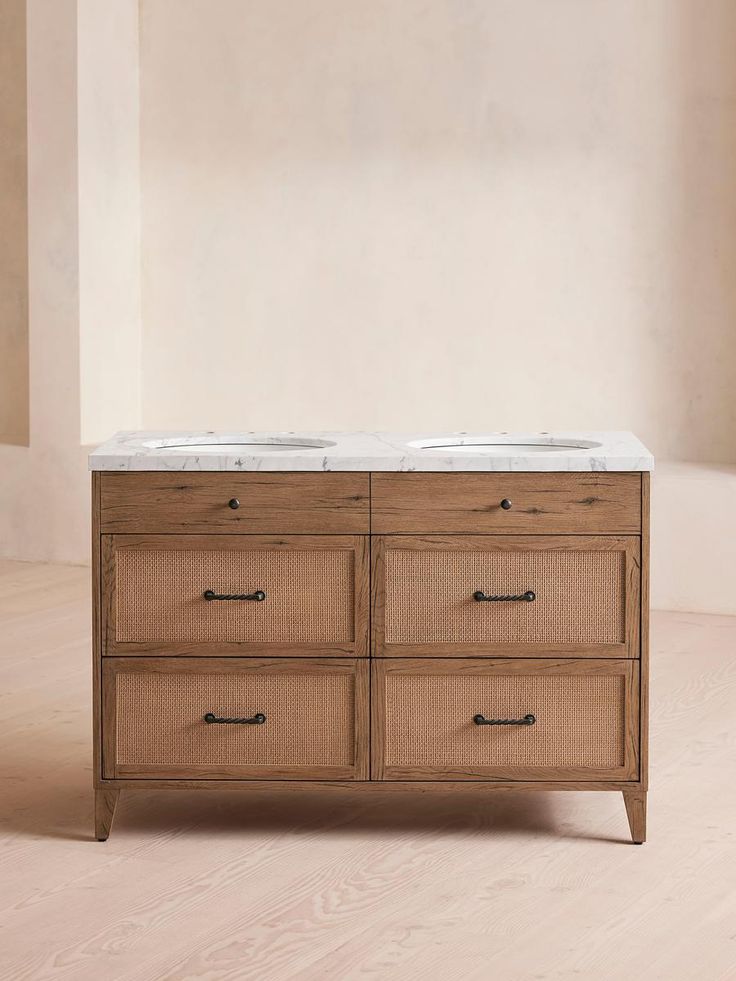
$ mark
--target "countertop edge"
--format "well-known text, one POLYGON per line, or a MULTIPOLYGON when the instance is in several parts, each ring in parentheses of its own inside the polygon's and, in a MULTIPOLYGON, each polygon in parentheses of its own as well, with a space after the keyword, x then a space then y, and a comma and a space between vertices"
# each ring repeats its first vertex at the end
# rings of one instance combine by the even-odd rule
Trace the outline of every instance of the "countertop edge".
POLYGON ((171 432, 124 431, 116 434, 88 455, 88 469, 92 472, 120 473, 129 472, 213 473, 218 472, 276 472, 475 473, 653 472, 654 457, 640 441, 630 432, 447 433, 428 437, 412 433, 350 432, 259 433, 171 432), (216 452, 187 453, 186 445, 206 442, 239 443, 247 436, 250 442, 279 443, 300 439, 317 445, 250 453, 216 452), (563 449, 510 450, 509 454, 474 452, 459 448, 482 441, 511 446, 526 443, 563 449), (587 444, 572 450, 567 442, 587 444), (437 447, 428 443, 430 439, 439 441, 437 447))

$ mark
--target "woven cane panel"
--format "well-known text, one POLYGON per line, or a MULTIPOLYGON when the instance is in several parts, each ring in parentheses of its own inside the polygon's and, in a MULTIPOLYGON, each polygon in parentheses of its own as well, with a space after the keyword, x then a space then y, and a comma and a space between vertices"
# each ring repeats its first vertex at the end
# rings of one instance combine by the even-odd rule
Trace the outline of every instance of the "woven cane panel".
POLYGON ((614 768, 624 765, 624 678, 620 676, 531 676, 451 675, 441 676, 389 674, 386 687, 386 764, 402 766, 473 767, 497 767, 501 766, 614 768), (530 713, 538 720, 531 726, 477 726, 472 720, 477 713, 489 718, 518 719, 530 713))
POLYGON ((116 641, 121 642, 214 642, 335 643, 353 641, 354 557, 352 550, 207 550, 121 549, 116 554, 116 641), (202 594, 208 589, 225 594, 265 591, 265 601, 205 601, 202 594))
POLYGON ((385 642, 395 644, 446 643, 564 643, 575 644, 624 643, 625 637, 625 552, 617 551, 530 550, 525 552, 388 549, 386 556, 385 642), (472 596, 477 589, 489 594, 522 594, 530 589, 537 594, 534 602, 476 602, 472 596))
POLYGON ((184 674, 121 673, 117 677, 116 700, 117 709, 116 760, 119 765, 286 765, 301 766, 326 765, 352 766, 354 753, 354 678, 348 675, 184 674), (259 712, 267 715, 264 725, 204 723, 203 716, 209 711, 220 717, 251 717, 259 712))

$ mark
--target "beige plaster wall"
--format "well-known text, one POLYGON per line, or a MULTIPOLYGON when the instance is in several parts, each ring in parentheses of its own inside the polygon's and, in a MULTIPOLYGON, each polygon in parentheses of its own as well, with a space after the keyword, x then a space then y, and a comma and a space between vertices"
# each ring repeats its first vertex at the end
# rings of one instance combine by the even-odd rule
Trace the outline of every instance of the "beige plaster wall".
POLYGON ((28 143, 28 244, 30 367, 30 447, 0 445, 0 556, 15 558, 80 562, 89 559, 89 497, 84 450, 80 443, 77 146, 76 0, 27 0, 28 143))
MULTIPOLYGON (((136 0, 115 0, 108 23, 92 0, 28 0, 28 187, 31 447, 0 445, 0 556, 86 562, 88 555, 88 480, 84 442, 134 421, 144 379, 142 425, 545 427, 629 426, 662 456, 733 460, 734 408, 734 73, 729 45, 736 9, 726 2, 516 3, 315 3, 141 0, 143 259, 146 339, 141 353, 136 308, 136 0)), ((653 604, 660 607, 736 613, 730 579, 706 574, 714 555, 729 569, 734 467, 663 466, 653 481, 653 604)))
POLYGON ((693 460, 736 460, 736 179, 736 58, 736 5, 726 0, 618 0, 614 3, 585 0, 401 0, 141 0, 141 99, 144 424, 151 427, 566 428, 631 428, 660 456, 693 460))
POLYGON ((30 429, 28 446, 0 445, 0 557, 86 563, 89 558, 89 501, 88 446, 119 428, 140 426, 140 282, 138 144, 138 0, 29 0, 22 49, 27 50, 28 216, 28 276, 30 339, 30 429))
POLYGON ((117 430, 140 428, 141 388, 140 245, 138 10, 137 0, 78 0, 77 63, 78 87, 79 254, 81 439, 83 443, 98 443, 117 430))
POLYGON ((736 498, 736 465, 707 466, 674 462, 661 464, 652 479, 651 545, 651 586, 652 604, 655 608, 736 615, 736 592, 733 587, 736 568, 736 516, 733 511, 736 498))
POLYGON ((29 436, 28 346, 28 282, 26 90, 26 25, 25 0, 1 0, 0 5, 0 443, 27 445, 29 436))

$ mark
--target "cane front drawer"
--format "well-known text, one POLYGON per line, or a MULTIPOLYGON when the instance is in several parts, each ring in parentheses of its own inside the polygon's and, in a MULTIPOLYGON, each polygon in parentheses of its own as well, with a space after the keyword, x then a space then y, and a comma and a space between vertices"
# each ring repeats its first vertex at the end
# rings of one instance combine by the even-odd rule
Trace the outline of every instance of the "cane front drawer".
POLYGON ((368 534, 370 525, 369 504, 369 475, 365 473, 195 473, 145 472, 141 473, 102 473, 100 479, 100 530, 104 533, 140 533, 337 534, 368 534))
POLYGON ((368 774, 368 661, 340 659, 316 660, 222 658, 218 660, 155 658, 135 659, 107 658, 103 665, 103 766, 105 778, 276 779, 366 779, 368 774))
POLYGON ((497 780, 516 781, 553 780, 634 780, 638 778, 638 664, 621 660, 485 660, 403 659, 373 662, 373 749, 372 778, 387 780, 497 780))
POLYGON ((371 480, 372 533, 377 534, 425 533, 556 534, 622 534, 639 535, 641 531, 641 475, 637 473, 373 473, 371 480))
POLYGON ((190 654, 216 656, 223 653, 302 656, 320 654, 366 656, 368 643, 368 578, 367 543, 365 537, 256 536, 103 536, 103 625, 106 654, 190 654))
POLYGON ((639 657, 639 540, 633 537, 547 536, 388 536, 374 540, 374 651, 377 656, 457 656, 499 654, 506 656, 541 657, 567 655, 591 657, 639 657))

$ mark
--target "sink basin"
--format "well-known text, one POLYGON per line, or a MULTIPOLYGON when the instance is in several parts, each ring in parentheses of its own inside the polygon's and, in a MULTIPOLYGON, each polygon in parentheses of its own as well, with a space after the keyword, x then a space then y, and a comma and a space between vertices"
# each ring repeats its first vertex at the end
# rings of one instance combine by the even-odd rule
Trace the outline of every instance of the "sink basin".
POLYGON ((439 437, 412 441, 407 444, 414 449, 438 453, 444 452, 507 456, 517 453, 524 455, 535 453, 547 453, 589 449, 600 447, 600 443, 583 440, 566 440, 542 436, 532 437, 509 435, 439 437))
POLYGON ((159 449, 164 448, 170 451, 191 455, 210 454, 255 454, 325 448, 336 445, 333 441, 300 437, 270 437, 266 436, 220 437, 214 435, 210 437, 198 437, 192 440, 171 438, 167 439, 150 440, 143 444, 147 449, 159 449))

